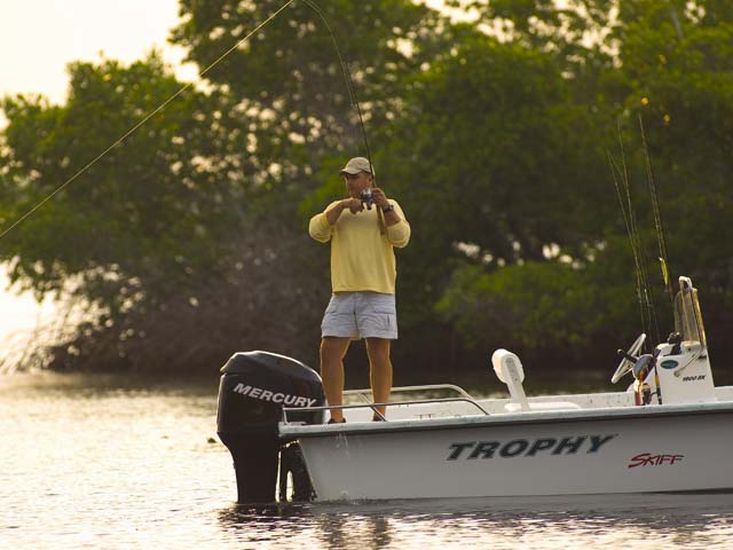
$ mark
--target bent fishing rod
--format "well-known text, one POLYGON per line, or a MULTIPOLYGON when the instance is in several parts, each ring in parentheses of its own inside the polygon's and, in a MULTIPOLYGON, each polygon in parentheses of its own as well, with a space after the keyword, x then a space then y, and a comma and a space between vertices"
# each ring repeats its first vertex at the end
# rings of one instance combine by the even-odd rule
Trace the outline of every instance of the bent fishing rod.
POLYGON ((371 156, 371 152, 361 109, 356 93, 350 69, 343 57, 335 35, 328 21, 319 6, 312 0, 303 0, 303 3, 310 7, 319 17, 323 23, 329 34, 337 56, 351 104, 356 110, 358 117, 367 158, 372 169, 372 177, 376 179, 374 167, 371 156))

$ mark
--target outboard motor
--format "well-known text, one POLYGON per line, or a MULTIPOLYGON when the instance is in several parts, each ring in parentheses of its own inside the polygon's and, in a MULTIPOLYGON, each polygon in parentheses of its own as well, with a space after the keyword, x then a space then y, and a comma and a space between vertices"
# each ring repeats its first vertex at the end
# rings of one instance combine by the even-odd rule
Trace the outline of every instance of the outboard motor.
MULTIPOLYGON (((264 351, 236 352, 222 368, 218 398, 217 431, 219 437, 232 454, 237 482, 238 502, 274 502, 280 445, 277 423, 282 419, 282 408, 318 407, 325 403, 321 378, 313 369, 292 358, 264 351)), ((310 411, 299 413, 289 413, 288 420, 310 424, 323 423, 324 411, 310 411)))

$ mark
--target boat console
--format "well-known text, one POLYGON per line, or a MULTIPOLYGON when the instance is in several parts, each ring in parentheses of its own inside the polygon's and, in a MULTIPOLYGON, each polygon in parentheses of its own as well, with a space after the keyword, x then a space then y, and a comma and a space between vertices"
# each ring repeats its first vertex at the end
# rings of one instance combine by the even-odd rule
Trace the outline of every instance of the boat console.
POLYGON ((674 299, 675 332, 671 333, 666 342, 658 344, 651 354, 635 355, 641 348, 646 338, 643 332, 623 358, 611 381, 615 383, 625 374, 631 370, 635 380, 628 390, 635 391, 637 405, 706 403, 717 401, 715 387, 708 352, 705 332, 697 290, 689 277, 679 277, 680 288, 674 299))

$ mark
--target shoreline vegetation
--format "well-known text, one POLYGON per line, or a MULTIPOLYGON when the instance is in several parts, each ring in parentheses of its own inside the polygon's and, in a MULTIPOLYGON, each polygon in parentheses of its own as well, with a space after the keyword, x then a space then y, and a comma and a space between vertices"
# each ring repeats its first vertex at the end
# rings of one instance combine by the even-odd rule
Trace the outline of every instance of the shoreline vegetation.
MULTIPOLYGON (((414 232, 410 247, 400 251, 397 300, 401 333, 392 358, 405 379, 456 378, 485 370, 492 350, 502 346, 520 355, 529 377, 612 370, 616 348, 624 348, 643 330, 663 340, 674 325, 658 262, 658 237, 648 185, 651 177, 657 189, 672 278, 688 274, 699 289, 714 371, 724 378, 733 370, 733 245, 728 236, 733 215, 733 6, 714 0, 657 2, 584 0, 561 9, 541 0, 473 3, 475 21, 454 23, 445 13, 405 0, 326 3, 321 6, 348 63, 365 122, 380 187, 402 204, 414 232), (625 178, 657 323, 644 323, 636 296, 634 260, 613 185, 614 173, 625 178)), ((38 94, 0 98, 7 125, 0 133, 0 228, 4 230, 70 178, 75 180, 0 240, 0 258, 14 287, 63 299, 55 340, 37 338, 7 370, 213 373, 233 352, 264 348, 316 366, 320 319, 328 299, 328 250, 307 238, 307 219, 344 192, 337 172, 345 158, 362 154, 362 137, 329 35, 318 15, 304 3, 296 2, 211 70, 201 86, 191 87, 77 177, 78 171, 183 87, 156 51, 128 66, 112 59, 71 63, 68 101, 56 106, 38 94)), ((204 69, 280 6, 280 2, 224 0, 216 6, 180 0, 181 24, 170 31, 171 42, 188 50, 188 59, 204 69)))

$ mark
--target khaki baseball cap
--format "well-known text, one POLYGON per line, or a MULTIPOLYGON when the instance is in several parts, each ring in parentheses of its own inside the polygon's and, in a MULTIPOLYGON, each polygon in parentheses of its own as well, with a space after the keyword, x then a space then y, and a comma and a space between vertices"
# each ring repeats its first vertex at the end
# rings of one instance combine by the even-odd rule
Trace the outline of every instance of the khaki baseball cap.
POLYGON ((373 174, 372 166, 367 158, 361 157, 354 157, 349 160, 344 167, 340 172, 341 174, 345 173, 352 174, 357 174, 360 172, 365 172, 371 174, 373 174))

